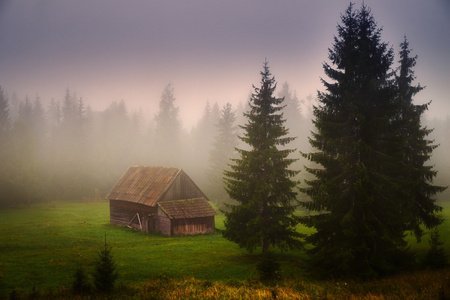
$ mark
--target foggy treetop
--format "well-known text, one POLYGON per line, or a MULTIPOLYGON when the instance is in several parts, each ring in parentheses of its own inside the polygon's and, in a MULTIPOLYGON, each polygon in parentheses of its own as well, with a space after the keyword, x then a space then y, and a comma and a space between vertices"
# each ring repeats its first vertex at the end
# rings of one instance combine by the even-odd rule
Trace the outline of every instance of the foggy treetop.
MULTIPOLYGON (((322 63, 337 25, 336 17, 350 2, 346 0, 332 1, 231 1, 215 2, 200 0, 186 2, 174 1, 144 1, 130 3, 115 0, 105 5, 99 1, 20 1, 5 0, 0 2, 0 84, 10 95, 15 92, 21 101, 27 95, 32 99, 38 93, 43 101, 58 100, 67 87, 75 91, 94 109, 104 110, 112 101, 124 100, 129 108, 136 109, 140 107, 152 113, 156 111, 162 90, 169 82, 174 85, 181 118, 188 127, 199 119, 206 100, 224 105, 228 101, 235 105, 249 96, 252 83, 258 82, 257 71, 264 58, 268 58, 279 83, 288 81, 300 100, 322 88, 319 78, 323 76, 322 63)), ((376 19, 383 27, 382 38, 397 50, 406 33, 413 52, 419 56, 415 74, 426 88, 415 100, 421 103, 433 100, 429 114, 444 118, 450 109, 448 77, 450 78, 448 51, 450 47, 450 36, 447 31, 450 26, 450 3, 446 1, 426 1, 416 0, 384 1, 366 0, 376 19)))

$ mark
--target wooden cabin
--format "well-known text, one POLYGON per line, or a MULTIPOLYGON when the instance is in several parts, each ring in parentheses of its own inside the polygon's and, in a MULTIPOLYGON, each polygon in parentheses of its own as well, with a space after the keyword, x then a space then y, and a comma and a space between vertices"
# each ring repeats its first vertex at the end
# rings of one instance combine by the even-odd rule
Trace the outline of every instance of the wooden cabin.
POLYGON ((188 235, 214 232, 215 224, 214 217, 216 213, 209 203, 206 196, 183 170, 175 168, 153 167, 133 166, 126 171, 107 196, 110 204, 110 224, 133 227, 148 233, 161 233, 165 235, 188 235))

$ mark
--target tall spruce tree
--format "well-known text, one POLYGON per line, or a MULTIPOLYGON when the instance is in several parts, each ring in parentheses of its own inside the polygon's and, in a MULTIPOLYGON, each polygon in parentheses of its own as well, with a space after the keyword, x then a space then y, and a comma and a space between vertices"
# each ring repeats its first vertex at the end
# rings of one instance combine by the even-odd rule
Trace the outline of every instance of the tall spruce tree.
POLYGON ((207 158, 209 153, 211 150, 216 130, 214 126, 217 121, 213 115, 212 108, 208 100, 202 115, 196 126, 191 129, 190 140, 192 147, 192 152, 190 156, 190 162, 193 167, 192 168, 191 176, 195 177, 197 183, 201 186, 207 185, 209 177, 206 168, 201 168, 200 166, 204 165, 205 158, 207 158))
POLYGON ((266 60, 261 76, 261 84, 259 88, 253 86, 254 92, 249 103, 251 110, 245 113, 248 123, 242 127, 244 134, 238 138, 250 146, 250 150, 237 149, 240 158, 232 159, 231 171, 224 171, 226 189, 230 197, 237 201, 237 205, 227 205, 230 210, 225 213, 225 229, 221 232, 225 238, 236 243, 241 247, 251 251, 257 247, 262 246, 262 253, 267 252, 271 246, 277 246, 283 249, 292 248, 300 245, 300 234, 296 232, 295 227, 298 221, 294 214, 297 193, 293 190, 297 183, 291 178, 299 172, 288 168, 296 159, 288 159, 288 155, 296 150, 290 149, 278 149, 285 146, 295 138, 287 137, 288 131, 283 125, 285 121, 282 114, 283 104, 283 98, 275 98, 273 94, 276 87, 275 79, 271 75, 267 61, 266 60))
POLYGON ((208 195, 220 206, 227 202, 228 198, 227 194, 224 188, 223 179, 223 170, 227 169, 228 164, 231 158, 235 158, 235 148, 238 144, 237 127, 235 124, 236 118, 236 114, 230 103, 226 103, 220 112, 220 116, 216 125, 216 129, 217 133, 214 139, 212 147, 209 153, 209 157, 210 167, 208 171, 209 184, 207 187, 208 195))
POLYGON ((403 194, 405 208, 403 208, 405 220, 406 229, 413 231, 416 237, 419 242, 423 234, 423 225, 429 229, 437 226, 443 221, 435 214, 443 209, 437 205, 432 197, 446 189, 443 187, 433 185, 433 180, 437 174, 432 165, 425 165, 430 160, 433 150, 437 147, 432 140, 426 139, 433 130, 422 126, 421 122, 421 118, 424 112, 428 109, 429 103, 419 105, 413 104, 413 97, 424 88, 420 84, 412 85, 415 78, 414 72, 412 68, 416 65, 417 56, 411 56, 408 42, 405 35, 404 41, 400 45, 401 49, 399 53, 400 58, 399 63, 398 73, 395 81, 398 93, 396 99, 396 103, 398 106, 397 113, 394 118, 393 123, 396 134, 402 138, 403 147, 398 160, 401 164, 397 170, 405 186, 402 190, 403 194))
POLYGON ((329 58, 334 66, 324 63, 324 72, 333 82, 322 81, 327 91, 318 93, 319 105, 314 108, 315 130, 309 142, 317 151, 304 155, 316 165, 305 169, 316 177, 306 181, 307 187, 301 190, 311 197, 312 201, 303 203, 304 207, 318 213, 302 218, 302 222, 307 226, 314 227, 317 231, 306 239, 315 247, 309 251, 312 265, 317 271, 321 271, 330 276, 348 276, 371 277, 391 271, 400 262, 399 258, 407 258, 407 245, 404 239, 405 224, 403 218, 402 190, 404 186, 396 171, 399 165, 398 158, 403 146, 401 137, 392 132, 392 120, 396 113, 395 99, 396 91, 392 77, 393 50, 380 40, 381 29, 378 28, 369 8, 363 4, 358 11, 351 4, 341 18, 342 24, 337 25, 338 34, 334 39, 333 47, 329 51, 329 58))
POLYGON ((34 126, 38 125, 33 123, 33 105, 27 95, 24 101, 20 103, 19 108, 18 116, 13 125, 11 138, 12 156, 11 158, 15 167, 10 174, 11 181, 10 184, 16 189, 16 193, 15 201, 17 204, 22 203, 26 203, 29 205, 38 197, 37 188, 39 183, 38 168, 37 143, 37 138, 33 132, 34 126))
POLYGON ((161 96, 161 99, 159 103, 159 111, 155 118, 156 125, 155 134, 154 153, 152 153, 158 163, 164 166, 175 166, 179 165, 181 152, 180 150, 181 146, 181 125, 178 116, 179 108, 175 106, 174 88, 172 84, 168 84, 165 88, 161 96))

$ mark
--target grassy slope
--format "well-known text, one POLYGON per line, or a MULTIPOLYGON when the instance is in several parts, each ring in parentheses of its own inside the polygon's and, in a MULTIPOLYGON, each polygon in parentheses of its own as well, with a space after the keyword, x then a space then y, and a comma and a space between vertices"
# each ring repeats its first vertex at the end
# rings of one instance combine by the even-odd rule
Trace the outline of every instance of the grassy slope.
MULTIPOLYGON (((258 254, 251 254, 232 243, 225 240, 218 234, 181 237, 169 237, 145 234, 129 229, 109 225, 109 208, 107 202, 75 203, 54 202, 36 205, 29 209, 20 209, 0 211, 0 295, 7 293, 13 288, 30 291, 34 285, 38 290, 70 285, 77 264, 82 264, 88 273, 92 271, 96 254, 102 245, 106 233, 108 242, 112 246, 120 274, 120 282, 129 283, 143 282, 150 278, 163 273, 176 278, 194 277, 200 279, 216 281, 225 281, 232 278, 238 280, 256 277, 255 265, 258 259, 258 254)), ((303 254, 299 251, 280 254, 283 272, 289 277, 292 273, 302 277, 300 266, 303 254)), ((446 248, 450 250, 450 222, 445 222, 441 229, 441 236, 446 248)), ((425 253, 428 248, 428 239, 426 236, 420 244, 412 243, 413 248, 425 253)), ((216 227, 223 228, 223 215, 216 216, 216 227)), ((450 205, 446 204, 444 214, 449 218, 450 205)))

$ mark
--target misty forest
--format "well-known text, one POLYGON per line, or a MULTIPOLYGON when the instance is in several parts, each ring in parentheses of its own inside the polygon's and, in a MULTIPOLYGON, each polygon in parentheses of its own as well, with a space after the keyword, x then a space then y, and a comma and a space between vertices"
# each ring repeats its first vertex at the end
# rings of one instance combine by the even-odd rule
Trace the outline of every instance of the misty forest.
MULTIPOLYGON (((270 67, 270 58, 263 60, 259 69, 261 82, 247 83, 253 92, 237 105, 236 98, 225 104, 209 101, 195 108, 203 113, 190 129, 182 123, 177 101, 183 97, 172 82, 161 87, 160 99, 147 99, 159 103, 159 109, 150 113, 128 107, 126 100, 112 101, 102 110, 93 110, 81 91, 61 86, 61 94, 51 99, 41 99, 38 91, 27 91, 28 95, 21 99, 5 85, 0 88, 0 210, 6 214, 29 210, 46 203, 103 203, 104 214, 108 214, 105 197, 129 166, 157 166, 182 168, 209 198, 216 211, 217 233, 204 236, 210 244, 229 242, 238 246, 230 251, 248 261, 236 263, 250 266, 242 273, 253 271, 264 284, 248 283, 249 289, 259 289, 260 297, 275 298, 279 294, 288 299, 303 295, 347 297, 353 293, 360 298, 383 294, 382 288, 365 293, 363 282, 359 291, 343 289, 340 294, 332 287, 298 285, 305 278, 365 280, 420 270, 446 268, 450 240, 442 234, 441 226, 448 231, 447 209, 450 196, 447 186, 450 181, 450 115, 446 119, 430 118, 426 112, 432 101, 424 104, 415 103, 414 96, 423 89, 414 73, 415 64, 420 62, 406 36, 394 46, 382 41, 380 29, 367 6, 355 7, 351 4, 342 16, 324 68, 323 89, 305 99, 299 99, 288 82, 278 83, 270 67), (423 240, 427 243, 418 258, 412 245, 423 240), (281 283, 281 274, 297 283, 281 283), (428 253, 428 263, 422 264, 424 253, 428 253), (249 253, 257 258, 247 258, 249 253)), ((121 281, 120 258, 114 263, 97 266, 93 278, 97 288, 111 293, 115 280, 121 281)), ((187 298, 191 295, 186 284, 175 285, 170 272, 154 270, 156 285, 141 293, 142 297, 169 298, 168 294, 151 294, 164 286, 183 289, 187 298)), ((115 250, 113 227, 99 227, 102 259, 107 264, 115 250), (105 229, 112 237, 107 244, 105 229)), ((62 282, 74 282, 76 292, 89 290, 85 281, 91 278, 69 264, 60 264, 76 274, 62 282)), ((13 267, 5 263, 10 254, 0 257, 0 288, 7 286, 3 291, 15 296, 8 281, 13 267)), ((209 272, 199 290, 203 293, 210 292, 209 288, 224 289, 209 272)), ((450 297, 450 284, 448 280, 431 292, 450 297)), ((125 257, 126 247, 121 250, 118 242, 119 257, 125 257)), ((229 288, 243 288, 244 284, 234 282, 229 288)), ((220 290, 223 296, 234 298, 230 291, 220 290)), ((0 242, 0 251, 13 251, 5 245, 0 242)), ((166 242, 161 236, 155 236, 160 245, 166 242)), ((126 230, 117 235, 133 235, 126 230)), ((243 283, 246 275, 236 275, 243 283)), ((424 299, 427 294, 413 294, 424 299)), ((149 238, 138 235, 145 243, 149 238)))
MULTIPOLYGON (((239 126, 245 123, 243 112, 247 109, 246 102, 234 108, 229 102, 221 107, 216 103, 207 103, 198 109, 203 111, 201 118, 193 128, 188 132, 180 121, 176 98, 176 88, 170 84, 162 88, 158 111, 147 117, 142 111, 128 111, 125 101, 113 102, 103 111, 93 111, 76 92, 69 89, 62 93, 61 100, 42 101, 38 96, 32 99, 27 97, 21 100, 6 96, 5 90, 1 89, 2 121, 2 139, 1 206, 5 207, 31 204, 42 201, 56 200, 69 201, 84 199, 104 198, 113 185, 130 165, 139 165, 177 167, 186 170, 217 204, 226 202, 227 198, 222 181, 223 171, 235 153, 235 147, 239 145, 239 126)), ((300 101, 290 89, 288 83, 284 83, 279 93, 279 97, 284 97, 287 106, 285 115, 288 119, 288 125, 292 126, 291 133, 299 137, 295 146, 299 149, 307 143, 306 134, 310 126, 300 108, 300 101)))

